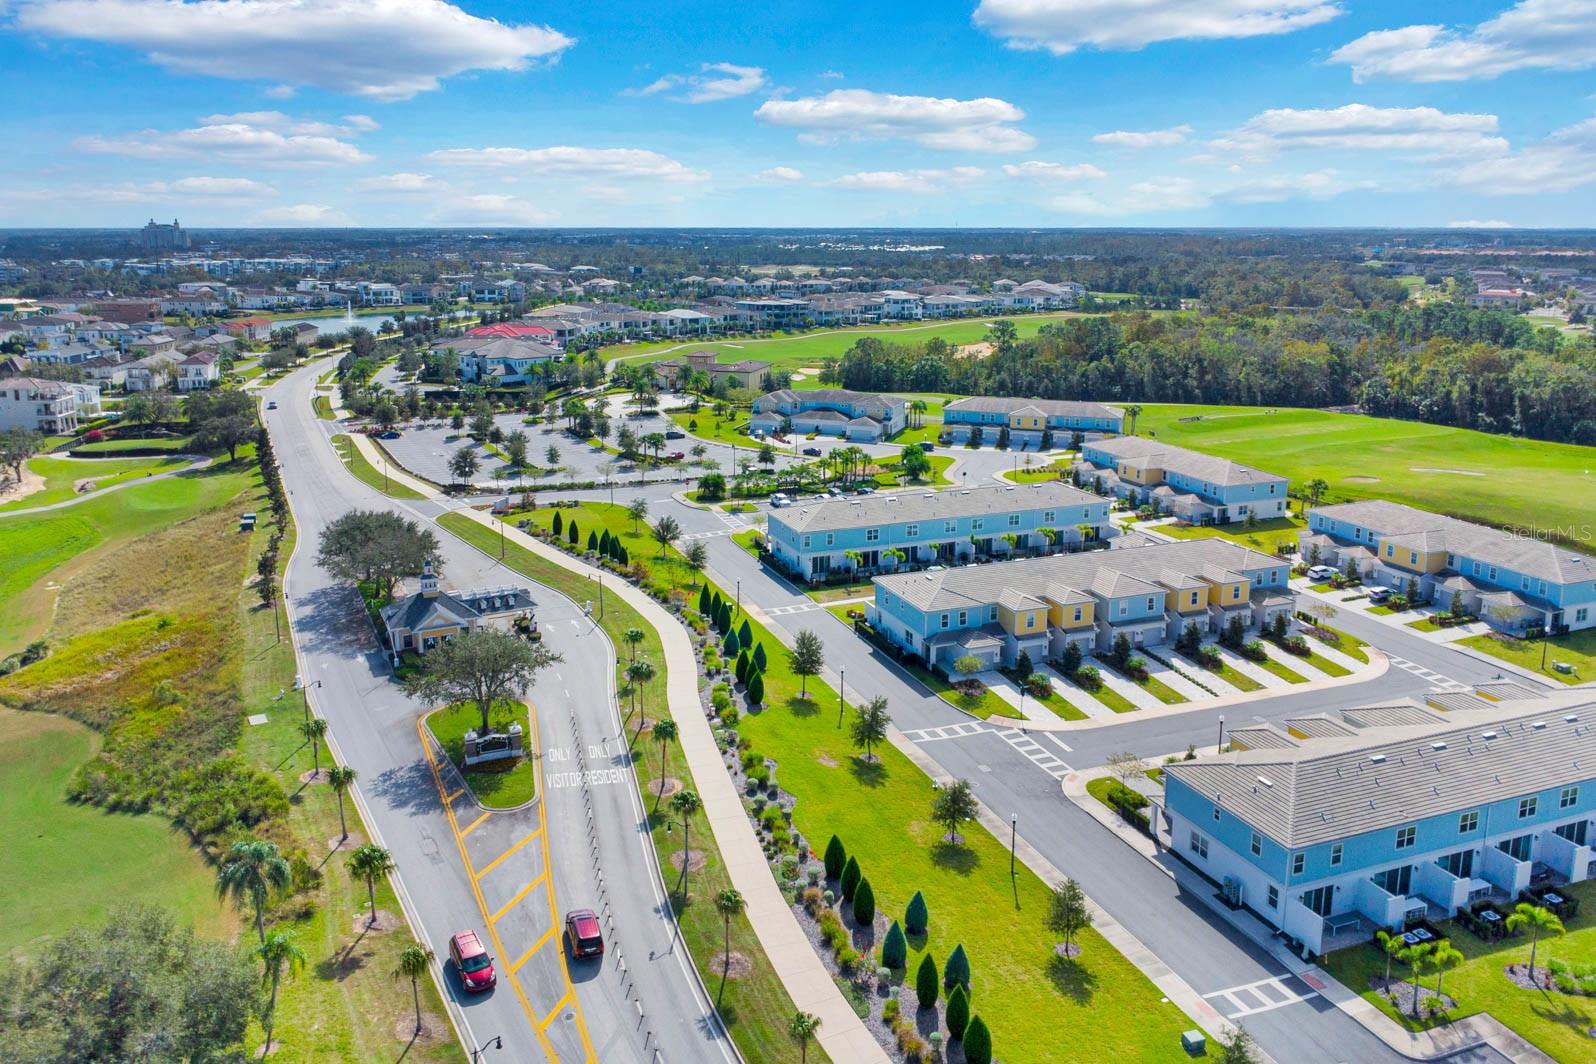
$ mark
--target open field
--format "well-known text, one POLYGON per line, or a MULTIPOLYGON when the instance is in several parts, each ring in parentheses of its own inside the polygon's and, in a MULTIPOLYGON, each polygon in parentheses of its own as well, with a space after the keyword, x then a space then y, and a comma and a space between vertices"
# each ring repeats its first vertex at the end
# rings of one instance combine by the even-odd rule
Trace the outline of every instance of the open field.
POLYGON ((44 487, 38 491, 0 506, 0 512, 49 505, 73 498, 77 493, 75 486, 79 481, 92 480, 94 491, 185 465, 186 461, 176 458, 130 458, 85 461, 67 458, 39 456, 28 461, 28 469, 45 479, 44 487))
POLYGON ((1287 477, 1298 492, 1312 478, 1323 478, 1330 486, 1325 502, 1379 497, 1490 524, 1533 529, 1587 550, 1596 550, 1596 526, 1590 500, 1596 497, 1596 448, 1529 440, 1427 424, 1311 410, 1147 404, 1138 422, 1138 433, 1253 465, 1287 477), (1200 415, 1202 420, 1182 422, 1180 418, 1200 415))
MULTIPOLYGON (((1393 1007, 1384 994, 1370 988, 1368 981, 1384 977, 1385 957, 1373 944, 1363 944, 1330 954, 1324 966, 1331 974, 1407 1029, 1417 1030, 1482 1012, 1489 1013, 1558 1061, 1590 1060, 1590 1039, 1585 1031, 1596 1026, 1596 998, 1523 989, 1509 982, 1503 971, 1508 964, 1527 964, 1531 946, 1527 934, 1492 942, 1485 942, 1450 920, 1438 928, 1466 958, 1465 963, 1445 975, 1442 990, 1459 1005, 1440 1020, 1419 1021, 1393 1007)), ((1563 938, 1543 937, 1537 951, 1537 969, 1552 957, 1573 964, 1596 963, 1596 882, 1588 881, 1561 889, 1580 900, 1580 914, 1563 920, 1567 933, 1563 938)), ((1392 968, 1393 978, 1411 977, 1411 969, 1399 962, 1392 968)), ((1434 975, 1421 976, 1421 987, 1434 992, 1434 975)))
POLYGON ((113 813, 67 800, 67 785, 74 770, 95 755, 100 740, 92 730, 62 717, 0 709, 0 850, 7 858, 0 866, 0 957, 28 952, 42 941, 81 926, 102 924, 111 909, 124 903, 160 905, 207 937, 227 937, 237 926, 232 914, 215 900, 213 873, 201 854, 163 818, 152 814, 113 813))
POLYGON ((1544 640, 1522 640, 1498 637, 1489 633, 1461 639, 1460 644, 1512 663, 1548 678, 1566 684, 1576 684, 1596 679, 1596 629, 1587 629, 1544 640), (1554 671, 1552 665, 1559 662, 1573 665, 1575 672, 1567 673, 1554 671))
POLYGON ((110 456, 129 450, 153 450, 179 452, 190 448, 192 440, 191 436, 161 436, 159 437, 130 437, 109 439, 94 443, 84 443, 72 449, 85 454, 110 456))

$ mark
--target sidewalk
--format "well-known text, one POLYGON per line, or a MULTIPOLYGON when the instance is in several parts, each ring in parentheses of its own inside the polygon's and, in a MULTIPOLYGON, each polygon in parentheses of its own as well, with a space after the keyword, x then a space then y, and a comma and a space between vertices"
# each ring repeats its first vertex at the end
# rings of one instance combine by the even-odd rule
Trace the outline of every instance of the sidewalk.
MULTIPOLYGON (((745 897, 747 918, 796 1008, 815 1014, 823 1021, 816 1039, 834 1061, 887 1063, 888 1056, 852 1010, 814 950, 773 877, 713 738, 699 698, 697 661, 689 638, 678 621, 652 598, 627 582, 612 583, 610 594, 618 594, 660 633, 667 666, 667 697, 678 728, 678 738, 732 883, 745 897)), ((599 571, 509 525, 505 527, 505 537, 544 559, 587 577, 599 571)), ((479 510, 463 509, 456 512, 495 530, 501 523, 479 510)))
POLYGON ((1286 948, 1269 926, 1246 910, 1232 910, 1218 901, 1216 889, 1177 857, 1162 849, 1150 838, 1131 827, 1086 791, 1087 780, 1111 774, 1105 769, 1069 773, 1060 784, 1066 798, 1175 881, 1192 887, 1190 894, 1205 901, 1209 909, 1255 943, 1335 1006, 1362 1025, 1396 1052, 1415 1060, 1433 1060, 1484 1043, 1518 1064, 1557 1064, 1554 1060, 1488 1014, 1481 1013, 1435 1030, 1410 1032, 1318 966, 1306 962, 1286 948))

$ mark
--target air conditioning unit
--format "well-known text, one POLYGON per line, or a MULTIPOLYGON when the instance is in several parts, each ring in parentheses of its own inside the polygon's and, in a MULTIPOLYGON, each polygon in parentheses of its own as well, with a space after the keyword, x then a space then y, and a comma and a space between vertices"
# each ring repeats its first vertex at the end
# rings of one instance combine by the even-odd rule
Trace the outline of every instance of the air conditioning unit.
POLYGON ((1225 876, 1222 885, 1222 897, 1225 903, 1232 909, 1239 909, 1243 902, 1243 883, 1235 877, 1225 876))

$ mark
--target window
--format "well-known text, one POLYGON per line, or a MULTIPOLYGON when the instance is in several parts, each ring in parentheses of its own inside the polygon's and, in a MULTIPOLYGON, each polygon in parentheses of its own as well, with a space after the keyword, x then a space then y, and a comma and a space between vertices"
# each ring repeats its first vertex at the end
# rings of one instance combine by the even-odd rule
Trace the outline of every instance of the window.
POLYGON ((1389 559, 1394 556, 1394 547, 1390 544, 1386 544, 1386 555, 1389 559))
POLYGON ((944 533, 955 533, 957 529, 957 522, 954 520, 945 520, 943 524, 944 533))
POLYGON ((1194 606, 1198 604, 1199 598, 1199 592, 1193 591, 1190 595, 1190 604, 1194 606))
POLYGON ((1270 885, 1267 890, 1267 904, 1271 909, 1278 908, 1279 894, 1278 889, 1275 885, 1270 885))
POLYGON ((975 518, 972 523, 972 528, 975 530, 980 530, 984 529, 984 518, 975 518))
POLYGON ((1156 599, 1153 597, 1148 597, 1146 609, 1150 612, 1156 610, 1156 599))
POLYGON ((1491 566, 1488 571, 1488 579, 1492 581, 1496 581, 1498 577, 1498 570, 1496 566, 1491 566))
POLYGON ((989 621, 996 621, 998 618, 998 611, 997 606, 994 605, 989 608, 989 621))
POLYGON ((1416 841, 1416 827, 1411 825, 1399 829, 1396 833, 1395 840, 1395 849, 1401 850, 1413 847, 1416 841))
POLYGON ((920 533, 920 528, 918 524, 910 524, 906 526, 906 536, 913 538, 914 537, 918 537, 920 533))
POLYGON ((1011 527, 1018 527, 1021 522, 1021 517, 1018 513, 1008 515, 1008 525, 1011 527))
POLYGON ((1200 857, 1206 859, 1208 855, 1209 844, 1207 838, 1194 831, 1190 832, 1189 849, 1200 857))
POLYGON ((1418 561, 1418 556, 1416 551, 1410 551, 1410 565, 1416 565, 1418 561))
POLYGON ((1520 801, 1518 809, 1518 819, 1524 819, 1529 818, 1534 816, 1538 809, 1538 797, 1524 798, 1520 801))
POLYGON ((1588 608, 1581 607, 1575 611, 1575 623, 1584 623, 1588 618, 1588 608))
POLYGON ((962 627, 966 626, 968 622, 968 618, 967 611, 961 609, 958 613, 958 625, 962 627))
POLYGON ((812 538, 809 534, 802 537, 802 546, 807 549, 811 547, 812 543, 812 538))
POLYGON ((1479 814, 1476 810, 1460 815, 1458 829, 1459 834, 1466 834, 1474 832, 1478 828, 1479 818, 1479 814))
POLYGON ((1124 601, 1120 601, 1118 610, 1119 616, 1123 617, 1127 615, 1128 609, 1128 605, 1124 601))
POLYGON ((1055 511, 1051 510, 1047 510, 1043 512, 1043 520, 1047 522, 1053 522, 1055 519, 1055 511))
POLYGON ((1214 822, 1219 822, 1221 819, 1221 808, 1216 804, 1213 808, 1212 814, 1214 822))
POLYGON ((1239 600, 1241 591, 1240 585, 1238 584, 1231 587, 1231 596, 1232 600, 1239 600))
POLYGON ((1260 834, 1256 832, 1251 833, 1250 847, 1251 853, 1256 856, 1261 856, 1262 850, 1262 840, 1260 834))
POLYGON ((948 629, 950 622, 950 614, 946 613, 942 613, 940 616, 940 627, 943 629, 948 629))
POLYGON ((832 546, 835 542, 835 537, 833 533, 827 533, 825 542, 827 546, 832 546))
POLYGON ((867 528, 866 535, 867 542, 878 542, 881 537, 881 530, 878 528, 867 528))
POLYGON ((1080 623, 1083 619, 1083 608, 1079 606, 1075 606, 1073 614, 1073 620, 1080 623))
POLYGON ((1027 613, 1025 619, 1025 629, 1033 629, 1036 625, 1036 617, 1035 613, 1027 613))
POLYGON ((1559 798, 1559 808, 1564 809, 1569 808, 1577 804, 1579 797, 1579 790, 1578 786, 1570 786, 1562 789, 1559 798))
POLYGON ((1299 875, 1303 873, 1305 869, 1305 853, 1300 852, 1293 855, 1291 870, 1291 875, 1299 875))
POLYGON ((1341 866, 1344 850, 1344 846, 1340 842, 1332 845, 1330 852, 1329 864, 1333 867, 1341 866))

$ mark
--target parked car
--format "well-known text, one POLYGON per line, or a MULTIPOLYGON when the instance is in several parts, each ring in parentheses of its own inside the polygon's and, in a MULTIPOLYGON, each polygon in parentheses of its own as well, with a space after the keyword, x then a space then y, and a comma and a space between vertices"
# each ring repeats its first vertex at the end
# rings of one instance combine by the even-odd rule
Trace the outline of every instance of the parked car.
POLYGON ((484 992, 492 989, 496 984, 496 974, 492 959, 475 930, 464 930, 454 934, 449 941, 449 954, 460 976, 463 987, 470 992, 484 992))
POLYGON ((665 457, 667 461, 680 461, 685 459, 685 453, 680 451, 674 451, 668 453, 665 457))
POLYGON ((384 439, 396 439, 401 437, 401 432, 397 430, 388 430, 388 431, 381 433, 379 438, 384 439))
POLYGON ((804 447, 802 452, 805 456, 816 457, 822 456, 823 451, 819 448, 814 446, 804 447))
POLYGON ((1392 589, 1383 587, 1377 587, 1369 590, 1367 597, 1368 602, 1372 605, 1381 605, 1387 602, 1393 594, 1392 589))
POLYGON ((579 909, 568 913, 566 919, 566 928, 571 956, 575 958, 601 955, 604 951, 604 944, 597 915, 591 910, 579 909))
POLYGON ((1336 576, 1338 571, 1333 567, 1325 565, 1316 565, 1309 568, 1307 572, 1309 579, 1315 582, 1324 582, 1336 576))
POLYGON ((833 486, 826 489, 825 495, 832 498, 838 498, 843 497, 845 493, 840 487, 833 486))
POLYGON ((872 493, 876 487, 872 484, 864 483, 857 486, 853 492, 857 495, 867 495, 872 493))
POLYGON ((923 451, 928 452, 934 450, 934 445, 932 441, 927 440, 919 444, 920 447, 923 451))
POLYGON ((769 498, 770 503, 773 508, 783 508, 790 505, 791 501, 789 497, 782 493, 775 493, 769 498))
POLYGON ((686 434, 679 430, 671 429, 673 430, 667 430, 664 434, 666 439, 672 440, 685 438, 686 434))
POLYGON ((267 405, 267 410, 274 410, 278 408, 278 405, 276 401, 269 401, 267 405))

